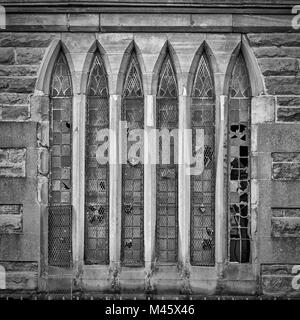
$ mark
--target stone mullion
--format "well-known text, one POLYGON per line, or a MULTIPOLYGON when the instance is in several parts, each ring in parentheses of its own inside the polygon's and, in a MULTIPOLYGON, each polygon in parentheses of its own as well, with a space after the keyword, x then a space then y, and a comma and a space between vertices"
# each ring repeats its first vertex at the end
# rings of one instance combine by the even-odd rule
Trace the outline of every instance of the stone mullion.
POLYGON ((152 259, 155 253, 155 189, 156 183, 155 170, 155 166, 154 162, 156 158, 156 154, 154 151, 156 144, 155 136, 152 134, 155 126, 155 119, 154 114, 156 97, 153 95, 145 95, 145 109, 144 152, 144 221, 144 248, 145 252, 144 256, 145 260, 145 267, 147 270, 151 268, 152 259))
POLYGON ((72 148, 72 187, 73 223, 73 254, 74 270, 79 271, 83 267, 84 261, 84 212, 85 190, 85 138, 86 100, 86 96, 82 94, 73 95, 73 112, 72 135, 72 139, 73 143, 72 148))
POLYGON ((189 215, 190 211, 190 178, 188 174, 186 174, 185 153, 188 151, 184 142, 184 132, 187 127, 187 95, 179 95, 179 117, 178 126, 179 130, 178 145, 178 245, 178 258, 179 256, 178 262, 184 264, 189 261, 189 223, 190 219, 189 215))
POLYGON ((216 122, 218 125, 216 129, 216 163, 216 181, 215 214, 215 257, 216 265, 220 272, 223 268, 223 264, 227 250, 227 223, 226 216, 227 218, 226 202, 224 198, 224 192, 227 190, 224 190, 224 153, 225 133, 226 128, 225 123, 225 109, 227 102, 227 96, 222 95, 216 97, 216 104, 217 108, 216 117, 216 122))
POLYGON ((121 197, 122 187, 121 183, 122 177, 122 167, 119 160, 119 157, 122 146, 120 142, 119 131, 119 125, 121 118, 121 95, 110 95, 110 114, 109 125, 110 129, 109 144, 109 164, 110 170, 109 208, 109 255, 110 265, 113 267, 118 267, 120 263, 121 225, 121 197))

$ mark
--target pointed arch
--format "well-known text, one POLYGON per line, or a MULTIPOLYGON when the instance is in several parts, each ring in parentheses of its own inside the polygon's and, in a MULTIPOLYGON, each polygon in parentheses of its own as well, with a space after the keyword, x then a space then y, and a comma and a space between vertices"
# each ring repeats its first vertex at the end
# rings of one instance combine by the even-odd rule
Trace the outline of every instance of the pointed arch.
POLYGON ((176 263, 178 259, 178 160, 178 130, 178 117, 179 113, 178 100, 178 88, 175 69, 169 49, 167 46, 164 59, 161 66, 158 78, 157 89, 156 112, 156 128, 170 133, 173 138, 169 140, 169 146, 163 146, 163 141, 159 140, 159 162, 156 166, 156 191, 157 195, 156 202, 156 255, 159 263, 176 263), (163 155, 165 147, 170 147, 170 155, 169 159, 164 159, 163 155))
POLYGON ((126 162, 122 164, 122 207, 121 256, 121 261, 124 266, 140 266, 144 264, 144 166, 143 162, 144 146, 143 142, 144 138, 143 127, 144 129, 144 96, 142 75, 135 46, 133 42, 124 78, 122 93, 122 100, 121 119, 127 123, 127 137, 128 137, 126 153, 126 162))
POLYGON ((128 73, 128 69, 130 66, 130 62, 132 59, 133 55, 135 56, 135 60, 137 63, 137 65, 144 93, 145 92, 147 92, 147 88, 148 84, 146 75, 146 71, 145 64, 143 58, 142 53, 140 49, 134 40, 132 40, 126 49, 123 56, 120 66, 117 82, 117 89, 116 87, 117 94, 123 95, 124 91, 126 78, 128 73))
POLYGON ((50 45, 47 49, 44 56, 38 72, 36 85, 35 86, 35 94, 39 95, 42 93, 43 95, 50 96, 50 92, 51 82, 54 67, 57 61, 58 55, 62 52, 67 63, 70 75, 72 86, 72 92, 75 91, 73 86, 74 84, 72 80, 72 75, 74 71, 74 65, 68 50, 65 45, 61 40, 55 40, 52 41, 50 45))
POLYGON ((181 69, 178 57, 173 47, 169 41, 167 40, 163 46, 161 50, 157 60, 154 66, 152 79, 151 86, 151 92, 152 94, 157 96, 158 94, 158 87, 159 85, 162 72, 163 66, 166 61, 166 60, 167 55, 171 63, 172 69, 174 73, 175 79, 176 79, 177 95, 179 95, 182 89, 184 84, 183 83, 181 73, 181 69))
POLYGON ((228 120, 228 199, 229 250, 229 259, 231 262, 246 263, 250 263, 250 241, 251 237, 250 232, 250 176, 250 162, 251 146, 250 131, 251 125, 250 121, 251 103, 251 87, 248 72, 242 50, 240 50, 237 55, 230 79, 229 83, 228 120))
POLYGON ((191 114, 192 144, 193 156, 197 156, 198 149, 205 153, 199 157, 203 162, 203 171, 199 174, 195 175, 191 175, 191 203, 190 246, 191 264, 196 265, 214 265, 215 261, 215 164, 215 93, 213 75, 205 49, 202 50, 194 77, 191 95, 191 114), (200 131, 203 137, 202 141, 197 142, 196 133, 200 135, 200 131))
POLYGON ((66 57, 62 49, 59 51, 52 71, 49 90, 50 104, 49 112, 50 126, 49 138, 50 160, 49 191, 49 201, 48 240, 48 259, 49 265, 64 267, 70 266, 72 262, 72 177, 71 173, 72 163, 72 98, 73 94, 71 76, 66 57))
MULTIPOLYGON (((87 84, 86 126, 85 179, 85 244, 84 259, 86 264, 108 264, 109 260, 109 164, 107 160, 105 163, 98 161, 97 152, 101 147, 106 145, 107 137, 109 126, 109 98, 107 74, 100 51, 96 48, 90 68, 87 84), (103 131, 103 135, 98 134, 103 131)), ((107 158, 106 150, 103 156, 107 158)))
POLYGON ((142 82, 141 73, 135 50, 133 50, 129 61, 128 68, 126 73, 125 80, 123 88, 123 96, 126 97, 143 97, 143 86, 142 82))

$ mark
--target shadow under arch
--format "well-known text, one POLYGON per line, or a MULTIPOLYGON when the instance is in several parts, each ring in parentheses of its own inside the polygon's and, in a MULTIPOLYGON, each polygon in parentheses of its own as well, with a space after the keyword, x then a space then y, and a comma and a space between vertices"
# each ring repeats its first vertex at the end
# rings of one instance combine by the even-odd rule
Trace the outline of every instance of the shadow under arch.
POLYGON ((97 51, 100 53, 100 56, 104 64, 104 68, 106 72, 107 76, 108 84, 108 90, 110 94, 112 87, 111 81, 111 77, 110 77, 112 73, 111 68, 106 51, 105 50, 99 42, 100 41, 96 40, 94 42, 88 51, 84 62, 82 75, 80 83, 80 92, 84 94, 86 94, 88 85, 89 76, 94 58, 97 51))
POLYGON ((116 94, 121 95, 123 94, 123 90, 125 83, 127 70, 129 66, 130 59, 133 52, 135 51, 139 66, 142 79, 142 83, 144 94, 147 92, 148 86, 146 75, 146 70, 144 61, 142 57, 142 53, 140 49, 137 45, 133 39, 125 50, 123 57, 121 62, 117 80, 117 83, 116 94))
POLYGON ((217 64, 216 59, 211 49, 208 44, 204 40, 203 42, 198 49, 192 61, 187 80, 187 96, 191 96, 192 94, 193 86, 197 72, 201 56, 205 53, 206 58, 207 58, 211 74, 213 81, 213 87, 214 89, 213 96, 215 100, 216 92, 216 87, 215 89, 216 83, 215 75, 217 72, 217 64))
POLYGON ((228 64, 225 76, 225 80, 223 89, 223 93, 226 97, 228 95, 231 78, 232 73, 238 57, 240 53, 241 53, 245 61, 246 66, 251 89, 251 96, 253 97, 266 94, 266 90, 263 77, 255 56, 248 42, 247 38, 243 34, 241 41, 234 50, 228 64))
POLYGON ((72 89, 72 96, 75 92, 74 82, 71 76, 75 74, 74 65, 69 52, 67 48, 61 40, 56 40, 52 41, 50 45, 47 49, 40 66, 37 76, 37 81, 35 87, 34 95, 41 95, 41 93, 46 96, 49 96, 52 73, 57 59, 60 52, 62 50, 66 58, 71 77, 72 89))
POLYGON ((163 46, 156 62, 154 66, 152 79, 151 84, 151 94, 156 96, 158 88, 161 69, 165 58, 168 52, 169 52, 171 60, 172 64, 173 62, 175 76, 176 78, 178 94, 179 96, 182 91, 184 84, 182 78, 182 73, 180 65, 179 59, 175 51, 175 50, 169 41, 168 39, 163 46))

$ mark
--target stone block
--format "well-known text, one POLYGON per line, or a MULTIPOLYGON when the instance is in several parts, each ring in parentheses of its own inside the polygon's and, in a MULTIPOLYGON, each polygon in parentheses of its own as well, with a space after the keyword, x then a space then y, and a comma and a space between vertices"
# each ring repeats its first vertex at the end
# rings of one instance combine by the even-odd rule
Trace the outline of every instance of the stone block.
POLYGON ((275 238, 288 238, 292 237, 292 238, 296 237, 300 237, 300 216, 298 217, 284 217, 280 218, 276 217, 273 217, 271 221, 272 231, 272 237, 275 238))
POLYGON ((37 65, 21 65, 23 66, 17 65, 9 65, 11 66, 5 65, 0 65, 0 76, 14 77, 21 76, 36 76, 38 71, 39 66, 37 65))
POLYGON ((0 149, 0 177, 25 177, 26 175, 25 169, 26 167, 26 148, 18 149, 13 148, 15 149, 10 148, 12 149, 0 149))
POLYGON ((36 78, 30 77, 20 77, 12 78, 8 77, 4 77, 0 79, 0 90, 3 92, 27 93, 33 93, 34 91, 35 86, 36 78))
POLYGON ((258 60, 261 71, 264 76, 273 76, 277 75, 281 76, 290 75, 296 75, 299 71, 299 66, 298 61, 297 59, 287 58, 279 58, 281 59, 275 58, 272 59, 268 58, 263 58, 258 60))
POLYGON ((300 34, 298 33, 290 33, 289 32, 288 37, 286 33, 249 33, 247 35, 251 46, 274 46, 281 47, 279 46, 293 47, 299 47, 300 45, 300 34))
POLYGON ((44 47, 48 47, 52 40, 56 38, 58 38, 61 36, 59 34, 49 33, 40 33, 16 32, 18 33, 10 32, 1 32, 0 35, 0 46, 3 47, 38 47, 36 48, 44 47))
POLYGON ((277 104, 280 106, 300 106, 300 96, 296 96, 292 95, 293 96, 277 96, 277 104))
POLYGON ((272 122, 274 121, 275 109, 275 97, 271 96, 260 96, 256 97, 253 97, 251 103, 251 115, 252 123, 255 124, 268 122, 272 122))
POLYGON ((0 234, 7 233, 22 233, 23 225, 22 221, 23 215, 23 206, 21 205, 7 204, 0 204, 0 234))
POLYGON ((265 77, 265 82, 268 94, 273 95, 300 95, 300 77, 290 76, 267 76, 269 77, 265 77))
POLYGON ((22 148, 26 147, 31 146, 33 147, 37 145, 36 136, 37 138, 37 124, 33 122, 0 122, 0 148, 22 148))
POLYGON ((15 61, 15 56, 14 49, 12 48, 0 48, 0 64, 13 64, 15 61))
POLYGON ((82 13, 78 14, 70 14, 69 17, 69 30, 72 31, 83 31, 81 30, 88 31, 100 31, 100 19, 99 14, 87 14, 82 13))
MULTIPOLYGON (((0 94, 0 104, 27 104, 29 101, 29 96, 28 94, 16 93, 11 93, 3 92, 1 93, 0 94)), ((1 74, 1 70, 0 72, 1 74)))
POLYGON ((38 280, 38 266, 37 262, 1 261, 0 262, 0 266, 2 266, 4 270, 5 274, 5 286, 7 290, 34 290, 37 288, 38 280))
POLYGON ((21 65, 24 64, 34 65, 35 64, 40 64, 43 58, 45 52, 45 48, 16 48, 16 63, 21 65))
POLYGON ((21 13, 7 13, 6 22, 6 29, 9 30, 36 31, 34 32, 41 31, 68 31, 68 21, 67 14, 60 13, 56 12, 51 14, 44 13, 34 14, 29 13, 25 14, 21 13))
POLYGON ((0 118, 3 120, 25 120, 29 118, 30 116, 30 110, 29 105, 3 105, 1 108, 1 116, 0 118))
POLYGON ((272 153, 273 164, 272 165, 272 179, 275 180, 300 180, 300 153, 296 152, 295 153, 289 152, 285 153, 281 152, 283 153, 272 153))
POLYGON ((298 180, 272 180, 271 185, 270 206, 273 207, 300 207, 300 199, 299 195, 300 181, 298 180))
POLYGON ((272 152, 278 150, 282 152, 293 152, 299 150, 300 140, 300 128, 298 125, 276 124, 266 123, 258 125, 257 136, 257 151, 262 152, 272 152))
POLYGON ((277 121, 286 122, 299 122, 300 120, 300 107, 294 107, 290 108, 278 108, 277 111, 277 121))
POLYGON ((293 297, 300 297, 300 290, 296 289, 299 287, 294 284, 297 284, 297 280, 296 275, 299 269, 294 267, 296 266, 292 264, 262 264, 261 267, 261 273, 260 271, 261 279, 261 290, 264 295, 272 296, 293 297))
POLYGON ((257 58, 273 58, 277 57, 296 58, 300 58, 300 47, 279 47, 272 46, 268 47, 253 47, 254 53, 257 58))

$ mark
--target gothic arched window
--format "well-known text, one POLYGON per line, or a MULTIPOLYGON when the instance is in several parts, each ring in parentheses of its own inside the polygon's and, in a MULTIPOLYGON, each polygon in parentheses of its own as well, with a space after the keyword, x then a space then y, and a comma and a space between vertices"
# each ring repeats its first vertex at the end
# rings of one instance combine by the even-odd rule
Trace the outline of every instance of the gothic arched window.
POLYGON ((126 163, 122 163, 122 225, 121 258, 123 265, 128 266, 141 266, 144 262, 144 238, 143 234, 144 224, 144 184, 143 145, 144 111, 144 95, 141 74, 137 58, 136 52, 132 51, 127 70, 123 89, 121 117, 122 121, 126 121, 127 125, 127 158, 126 163))
POLYGON ((191 263, 194 265, 214 265, 215 239, 215 204, 215 156, 215 100, 213 80, 212 74, 208 60, 204 52, 200 58, 193 85, 191 101, 191 120, 193 157, 195 157, 197 152, 202 152, 205 154, 199 157, 203 163, 200 164, 201 172, 197 172, 191 176, 191 250, 191 263))
POLYGON ((71 207, 72 195, 72 182, 71 178, 72 154, 72 88, 70 72, 64 53, 60 51, 54 66, 50 84, 50 129, 49 133, 50 151, 51 158, 50 159, 49 196, 48 239, 48 259, 49 265, 58 266, 70 266, 72 258, 72 211, 71 207))
POLYGON ((250 262, 250 115, 251 93, 250 84, 247 70, 244 59, 240 52, 234 67, 231 79, 229 91, 228 128, 228 178, 229 182, 228 189, 229 231, 229 256, 231 262, 245 263, 250 262))
MULTIPOLYGON (((100 161, 96 156, 98 152, 107 142, 107 136, 109 125, 109 105, 107 76, 103 61, 99 52, 97 51, 92 62, 88 80, 86 118, 86 138, 85 161, 85 242, 85 264, 107 264, 109 260, 109 162, 100 161)), ((108 157, 108 149, 103 148, 103 158, 108 157)))
POLYGON ((178 254, 178 165, 177 156, 178 133, 176 129, 178 129, 178 91, 176 78, 171 57, 168 51, 163 63, 160 71, 157 95, 156 118, 156 128, 161 131, 163 129, 170 133, 170 142, 167 146, 163 145, 163 139, 159 139, 159 162, 156 166, 156 255, 159 263, 177 262, 178 254), (164 155, 168 155, 167 148, 170 148, 169 156, 164 159, 164 155))

